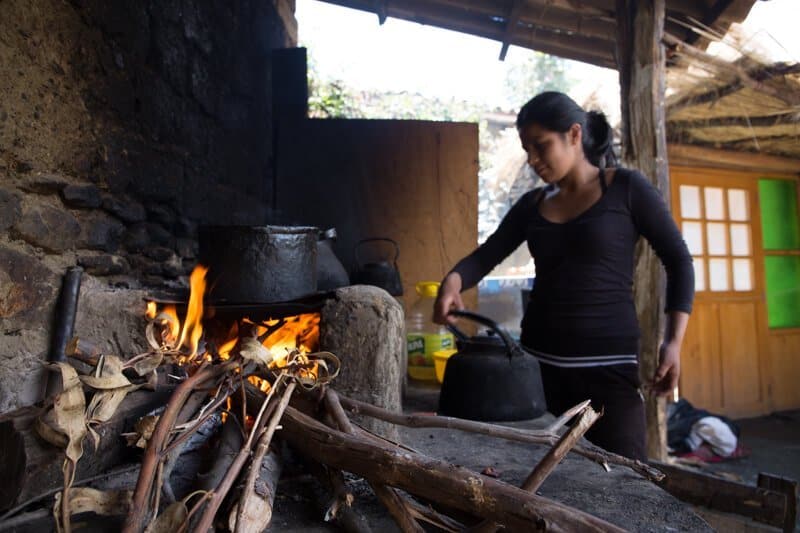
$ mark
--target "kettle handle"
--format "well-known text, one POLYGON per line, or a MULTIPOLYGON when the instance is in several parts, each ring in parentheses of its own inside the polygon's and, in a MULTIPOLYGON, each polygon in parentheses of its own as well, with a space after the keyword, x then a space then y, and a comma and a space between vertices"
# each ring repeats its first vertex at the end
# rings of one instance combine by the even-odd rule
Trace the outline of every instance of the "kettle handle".
MULTIPOLYGON (((461 310, 452 310, 447 314, 461 318, 465 318, 486 326, 498 334, 508 349, 511 356, 523 355, 522 349, 519 346, 510 336, 506 331, 499 327, 497 323, 490 319, 484 316, 471 311, 461 310)), ((462 341, 470 338, 454 325, 448 324, 447 328, 462 341)))
POLYGON ((395 252, 394 258, 392 262, 396 268, 397 261, 399 258, 399 247, 398 243, 394 240, 390 238, 386 237, 377 237, 373 238, 369 238, 363 239, 357 242, 353 249, 354 257, 357 266, 362 266, 361 260, 359 256, 358 251, 363 244, 370 242, 380 241, 389 242, 393 245, 395 252))

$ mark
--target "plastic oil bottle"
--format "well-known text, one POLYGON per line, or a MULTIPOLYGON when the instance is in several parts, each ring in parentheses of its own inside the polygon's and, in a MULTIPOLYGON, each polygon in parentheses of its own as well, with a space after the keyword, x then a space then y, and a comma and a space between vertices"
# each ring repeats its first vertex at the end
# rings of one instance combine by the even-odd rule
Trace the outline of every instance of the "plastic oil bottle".
POLYGON ((408 376, 417 380, 432 381, 436 379, 433 352, 454 347, 454 338, 444 326, 434 323, 432 319, 433 315, 434 305, 440 284, 439 282, 425 281, 416 284, 416 291, 418 298, 411 308, 406 318, 408 365, 408 376))

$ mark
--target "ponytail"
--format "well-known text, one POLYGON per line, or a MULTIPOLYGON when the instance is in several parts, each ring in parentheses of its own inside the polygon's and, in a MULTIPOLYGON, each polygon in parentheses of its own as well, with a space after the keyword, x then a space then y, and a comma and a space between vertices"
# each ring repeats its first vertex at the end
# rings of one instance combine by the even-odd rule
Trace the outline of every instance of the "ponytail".
POLYGON ((516 123, 518 130, 533 124, 538 124, 547 129, 561 133, 565 133, 576 123, 580 125, 582 130, 582 146, 585 157, 594 165, 601 169, 616 166, 617 162, 613 149, 613 131, 604 114, 598 111, 587 112, 566 94, 554 91, 548 91, 539 94, 525 104, 518 114, 516 123))

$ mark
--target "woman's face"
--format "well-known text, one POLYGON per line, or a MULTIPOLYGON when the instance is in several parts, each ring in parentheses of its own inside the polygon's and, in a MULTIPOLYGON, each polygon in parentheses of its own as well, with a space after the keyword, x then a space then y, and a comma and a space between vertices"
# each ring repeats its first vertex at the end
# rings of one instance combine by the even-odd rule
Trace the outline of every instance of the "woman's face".
POLYGON ((537 124, 531 124, 520 129, 519 133, 522 146, 528 155, 528 163, 547 184, 559 182, 575 165, 583 155, 581 141, 581 127, 575 123, 565 134, 546 129, 537 124))

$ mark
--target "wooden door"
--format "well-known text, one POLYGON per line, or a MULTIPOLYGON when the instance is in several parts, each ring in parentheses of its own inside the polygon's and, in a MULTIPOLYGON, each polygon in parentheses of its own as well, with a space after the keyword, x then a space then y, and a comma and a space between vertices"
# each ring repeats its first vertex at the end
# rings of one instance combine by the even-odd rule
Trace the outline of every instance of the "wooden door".
POLYGON ((758 200, 758 182, 750 177, 733 173, 705 170, 673 168, 671 172, 672 194, 672 210, 693 257, 696 280, 696 296, 694 310, 690 320, 682 355, 682 369, 679 390, 681 395, 698 407, 731 416, 748 416, 764 413, 768 408, 765 393, 765 347, 766 323, 765 319, 763 258, 758 200))
MULTIPOLYGON (((458 260, 477 247, 478 169, 478 124, 399 120, 381 120, 311 119, 285 124, 277 134, 276 219, 286 223, 336 227, 339 237, 334 248, 347 269, 355 268, 353 247, 361 239, 372 237, 389 237, 398 242, 400 250, 398 263, 404 286, 406 307, 417 299, 414 287, 417 281, 440 280, 458 260)), ((478 297, 473 289, 465 297, 465 305, 474 308, 478 297)))

